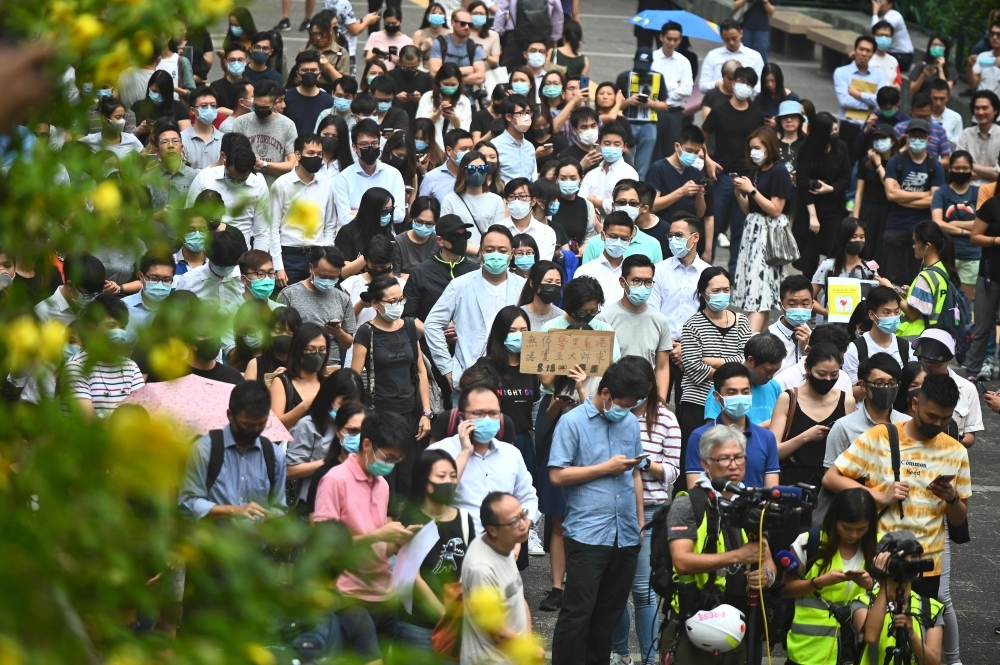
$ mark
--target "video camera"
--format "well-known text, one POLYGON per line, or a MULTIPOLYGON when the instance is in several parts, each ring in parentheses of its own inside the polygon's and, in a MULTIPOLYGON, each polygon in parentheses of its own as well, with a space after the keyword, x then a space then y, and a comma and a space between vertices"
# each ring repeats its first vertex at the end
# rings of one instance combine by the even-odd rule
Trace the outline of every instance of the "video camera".
POLYGON ((877 553, 889 552, 890 556, 888 563, 884 570, 873 565, 871 572, 872 576, 878 579, 891 579, 898 583, 912 582, 920 578, 924 573, 933 571, 934 567, 933 560, 928 558, 911 559, 907 557, 923 555, 923 548, 910 531, 898 531, 885 534, 877 545, 877 553))
POLYGON ((718 492, 730 492, 735 496, 728 502, 720 502, 720 512, 723 520, 729 525, 745 530, 752 540, 761 529, 761 520, 763 517, 763 530, 783 528, 789 524, 793 515, 796 523, 803 512, 816 507, 817 490, 815 486, 799 483, 794 486, 777 486, 766 488, 740 487, 724 477, 712 479, 712 487, 718 492))

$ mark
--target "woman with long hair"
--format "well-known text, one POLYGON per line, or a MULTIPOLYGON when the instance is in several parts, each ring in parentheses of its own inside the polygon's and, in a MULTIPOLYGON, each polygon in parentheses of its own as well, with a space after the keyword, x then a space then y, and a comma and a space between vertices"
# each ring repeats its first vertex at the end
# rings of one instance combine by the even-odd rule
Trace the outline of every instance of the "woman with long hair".
POLYGON ((540 174, 548 164, 559 161, 559 155, 568 148, 568 141, 557 128, 561 123, 564 130, 569 126, 568 121, 569 113, 572 109, 570 104, 546 98, 546 93, 550 94, 562 87, 549 83, 554 80, 558 80, 562 73, 556 72, 548 72, 543 79, 542 110, 533 117, 531 129, 525 136, 535 148, 536 163, 540 174), (551 109, 554 116, 547 112, 546 106, 550 103, 555 104, 551 109))
POLYGON ((474 523, 468 512, 453 506, 459 479, 456 463, 448 453, 442 450, 433 449, 420 452, 414 464, 407 505, 400 518, 403 526, 420 525, 435 521, 439 536, 438 541, 433 545, 421 564, 414 587, 412 613, 401 610, 395 638, 406 644, 429 650, 433 629, 444 615, 447 590, 460 584, 461 572, 468 545, 475 537, 474 523))
POLYGON ((434 123, 428 118, 417 118, 411 121, 408 133, 414 142, 417 159, 417 170, 422 178, 429 171, 441 166, 446 161, 446 154, 436 138, 437 130, 434 123))
POLYGON ((362 74, 358 78, 359 85, 361 92, 370 93, 369 86, 372 80, 378 76, 385 76, 388 72, 388 67, 383 60, 377 58, 366 61, 362 74))
POLYGON ((244 380, 265 381, 265 375, 287 367, 288 359, 292 337, 302 324, 301 316, 293 307, 280 307, 271 311, 267 324, 267 329, 262 341, 259 354, 249 359, 244 374, 244 380))
POLYGON ((270 386, 272 409, 284 426, 291 428, 307 413, 320 388, 320 374, 327 365, 329 357, 328 336, 319 325, 307 321, 301 325, 292 336, 289 350, 286 371, 274 377, 270 386))
POLYGON ((402 21, 403 19, 401 5, 386 4, 382 13, 383 25, 384 29, 373 33, 368 36, 365 46, 365 56, 368 61, 377 58, 384 60, 387 67, 391 70, 399 63, 398 53, 406 46, 414 44, 409 36, 401 33, 402 21), (389 49, 394 48, 396 52, 395 56, 389 49))
POLYGON ((935 80, 944 80, 951 89, 959 77, 959 73, 956 67, 950 63, 950 42, 947 36, 940 33, 934 33, 929 38, 925 55, 922 61, 914 63, 908 77, 910 82, 910 93, 911 97, 919 92, 935 80))
POLYGON ((463 92, 463 76, 460 68, 452 62, 444 62, 434 77, 434 82, 431 95, 423 95, 418 105, 417 118, 427 118, 434 123, 439 146, 444 149, 443 135, 452 129, 460 128, 468 131, 471 125, 472 109, 468 98, 463 92))
POLYGON ((747 164, 752 170, 750 176, 734 178, 734 195, 741 210, 747 215, 742 243, 737 261, 733 298, 734 306, 746 310, 752 331, 759 332, 765 328, 769 311, 780 303, 779 285, 787 273, 787 266, 769 267, 765 260, 769 229, 775 226, 789 224, 784 205, 792 192, 791 178, 780 159, 780 150, 776 134, 768 126, 752 130, 746 142, 747 164))
POLYGON ((502 223, 506 216, 503 198, 487 191, 485 186, 489 168, 484 155, 475 149, 465 154, 460 161, 454 191, 446 195, 441 206, 441 215, 454 214, 459 216, 465 224, 472 224, 466 255, 472 257, 478 255, 480 239, 490 226, 502 223))
POLYGON ((906 297, 901 304, 902 322, 896 333, 900 337, 918 337, 928 325, 933 327, 942 313, 943 299, 939 299, 940 291, 949 287, 948 280, 959 282, 959 278, 955 263, 954 243, 935 222, 928 220, 917 224, 912 231, 914 256, 921 261, 921 269, 910 286, 906 297))
POLYGON ((913 399, 917 397, 927 375, 927 370, 921 362, 916 360, 912 360, 904 364, 896 398, 893 404, 893 409, 898 412, 913 417, 912 409, 913 399))
POLYGON ((586 239, 593 235, 597 217, 593 204, 578 193, 584 176, 582 166, 576 160, 568 157, 560 160, 557 165, 556 176, 556 183, 560 190, 559 209, 552 217, 553 222, 560 225, 566 234, 569 242, 567 247, 579 256, 586 239))
POLYGON ((385 142, 381 157, 381 161, 397 169, 402 176, 405 187, 410 188, 405 206, 411 205, 417 194, 418 185, 416 152, 414 142, 406 132, 399 130, 392 133, 385 142))
POLYGON ((471 16, 472 30, 469 37, 482 47, 486 58, 486 69, 494 69, 498 67, 502 49, 500 42, 500 35, 489 26, 490 11, 483 0, 474 0, 466 6, 471 16))
POLYGON ((822 323, 821 317, 828 316, 827 299, 827 287, 829 278, 834 277, 854 278, 865 280, 877 280, 881 285, 891 287, 892 283, 877 274, 861 257, 868 240, 864 223, 854 217, 843 218, 832 246, 827 250, 829 257, 820 264, 812 278, 814 301, 813 311, 818 315, 817 324, 822 323))
POLYGON ((235 7, 230 13, 228 21, 228 29, 224 39, 222 49, 217 51, 219 58, 224 61, 226 49, 234 42, 241 44, 247 53, 251 52, 253 36, 258 32, 255 22, 250 11, 245 7, 235 7))
POLYGON ((330 114, 320 120, 317 129, 323 148, 323 159, 320 172, 324 174, 331 179, 353 165, 350 135, 346 121, 337 114, 330 114))
POLYGON ((241 373, 245 373, 250 360, 259 356, 262 352, 265 338, 269 336, 268 322, 273 311, 266 303, 254 299, 241 304, 233 319, 233 333, 234 345, 226 357, 226 364, 236 369, 241 373))
POLYGON ((430 2, 423 17, 419 28, 412 36, 413 43, 420 49, 422 56, 422 66, 426 71, 429 67, 429 57, 434 40, 452 32, 448 24, 446 8, 437 2, 430 2))
POLYGON ((563 314, 563 310, 553 304, 561 297, 563 277, 563 273, 552 261, 544 260, 539 260, 532 265, 525 278, 525 284, 518 301, 518 305, 528 318, 530 329, 541 330, 545 323, 563 314))
POLYGON ((783 101, 800 101, 797 93, 785 88, 782 69, 777 63, 769 62, 763 66, 760 75, 761 91, 753 100, 753 105, 762 112, 765 117, 773 119, 779 115, 779 108, 783 101))
POLYGON ((158 70, 153 72, 147 84, 146 97, 137 101, 131 106, 138 124, 134 133, 135 137, 141 141, 146 142, 153 131, 155 124, 163 118, 167 118, 181 130, 188 129, 191 125, 188 108, 184 102, 174 99, 174 84, 170 73, 164 70, 158 70))
POLYGON ((800 562, 798 573, 784 573, 784 598, 795 598, 795 614, 787 640, 789 661, 801 665, 820 665, 824 662, 840 663, 839 623, 824 606, 820 610, 813 597, 817 592, 832 607, 849 608, 852 601, 873 588, 874 581, 867 571, 874 565, 878 532, 878 507, 869 490, 859 487, 846 490, 834 496, 820 528, 801 534, 792 545, 792 552, 800 562), (816 635, 816 630, 805 632, 799 627, 822 628, 833 632, 828 635, 816 635))
POLYGON ((566 78, 571 78, 589 74, 590 59, 582 53, 581 48, 583 36, 581 23, 568 17, 564 22, 562 44, 552 51, 549 58, 553 64, 565 66, 566 70, 565 74, 566 78))
MULTIPOLYGON (((364 419, 370 412, 361 401, 350 400, 343 403, 332 416, 333 435, 322 463, 311 475, 306 493, 306 503, 305 510, 311 519, 315 508, 316 494, 320 480, 331 469, 343 462, 351 454, 360 451, 360 432, 364 419)), ((355 382, 360 383, 360 378, 352 370, 346 370, 355 382)), ((323 433, 328 425, 324 425, 323 433)), ((317 422, 323 422, 321 417, 317 422)), ((338 370, 337 374, 344 370, 338 370)))
POLYGON ((535 80, 533 71, 525 65, 510 72, 508 83, 513 93, 525 96, 529 101, 529 103, 534 104, 534 100, 537 99, 537 93, 535 80))
POLYGON ((492 142, 488 140, 480 140, 475 144, 473 149, 481 154, 486 162, 487 168, 487 179, 485 185, 485 191, 495 194, 502 197, 504 188, 504 183, 500 177, 499 172, 499 154, 492 142))
POLYGON ((868 150, 858 161, 857 187, 853 215, 864 223, 873 242, 868 245, 862 256, 867 260, 872 258, 880 265, 884 265, 884 244, 881 240, 885 230, 885 221, 888 215, 889 205, 884 182, 885 166, 891 158, 898 155, 900 144, 891 125, 877 124, 873 130, 867 144, 868 150))
MULTIPOLYGON (((571 138, 570 127, 568 123, 571 112, 584 103, 581 95, 573 95, 572 100, 566 90, 567 80, 565 75, 559 70, 552 70, 544 74, 541 82, 540 95, 541 114, 550 116, 549 135, 554 134, 559 136, 565 141, 571 138)), ((539 130, 536 122, 534 129, 535 136, 539 136, 539 130)), ((548 155, 539 155, 536 149, 536 157, 543 157, 548 155)))
POLYGON ((392 229, 392 220, 395 203, 391 193, 380 187, 372 187, 363 194, 356 216, 353 221, 340 229, 335 240, 335 245, 344 255, 346 263, 341 273, 341 280, 359 273, 365 268, 363 251, 371 238, 377 235, 385 235, 391 240, 393 236, 392 229))
POLYGON ((410 207, 409 214, 411 222, 411 229, 396 236, 394 240, 395 248, 394 264, 398 265, 401 272, 401 276, 405 279, 416 266, 432 256, 437 249, 436 236, 436 226, 441 214, 441 209, 437 199, 432 196, 417 196, 410 207))
POLYGON ((324 379, 316 396, 307 412, 291 430, 292 441, 288 443, 286 454, 286 473, 289 481, 295 481, 294 494, 289 507, 299 509, 306 505, 314 473, 323 466, 337 434, 334 424, 340 410, 348 403, 361 404, 364 394, 360 376, 351 369, 344 368, 333 373, 324 379))
POLYGON ((349 54, 348 44, 345 38, 338 29, 336 12, 325 9, 318 13, 310 20, 308 41, 300 50, 313 50, 324 56, 326 63, 321 62, 321 75, 319 81, 320 87, 330 92, 335 82, 341 78, 351 76, 351 58, 349 54))
POLYGON ((952 153, 948 163, 948 184, 935 190, 930 208, 931 218, 952 240, 954 244, 956 265, 961 281, 962 288, 970 302, 973 302, 975 286, 979 271, 982 250, 970 242, 971 233, 976 215, 979 186, 970 184, 973 173, 974 162, 971 154, 965 150, 958 150, 952 153))
POLYGON ((814 274, 818 265, 820 256, 832 245, 846 210, 846 192, 850 184, 851 166, 846 145, 839 138, 838 122, 830 113, 820 112, 810 126, 809 136, 802 146, 796 167, 796 206, 793 229, 801 255, 795 266, 807 275, 814 274))

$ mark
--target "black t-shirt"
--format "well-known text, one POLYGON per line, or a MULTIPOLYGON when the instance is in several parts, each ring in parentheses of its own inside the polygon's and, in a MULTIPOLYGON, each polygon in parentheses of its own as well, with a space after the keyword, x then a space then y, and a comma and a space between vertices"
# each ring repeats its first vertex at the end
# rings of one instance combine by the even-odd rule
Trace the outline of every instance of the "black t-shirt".
MULTIPOLYGON (((706 180, 705 176, 697 169, 692 166, 685 167, 680 171, 666 158, 654 162, 649 168, 646 177, 646 182, 654 187, 661 196, 667 195, 681 188, 689 181, 706 180)), ((674 213, 682 211, 694 214, 698 202, 695 196, 686 196, 679 199, 673 204, 657 213, 668 222, 674 213)))
POLYGON ((197 376, 208 379, 232 384, 236 385, 241 383, 245 380, 242 374, 232 367, 216 362, 214 367, 210 370, 202 370, 191 367, 191 373, 197 376))
POLYGON ((669 249, 669 243, 668 236, 671 224, 669 215, 661 214, 653 216, 658 220, 652 227, 640 229, 646 234, 652 237, 658 241, 661 247, 661 251, 664 258, 672 255, 669 249))
POLYGON ((714 107, 703 127, 704 133, 711 133, 717 138, 713 158, 725 172, 733 172, 743 174, 749 171, 746 161, 746 139, 752 131, 764 125, 764 117, 760 110, 750 106, 742 111, 736 110, 728 100, 714 107))
POLYGON ((284 89, 285 80, 280 73, 269 67, 262 71, 253 70, 250 66, 246 66, 242 77, 254 84, 264 79, 272 79, 284 89))
MULTIPOLYGON (((461 421, 459 417, 455 419, 455 429, 449 432, 449 425, 452 419, 452 413, 457 411, 457 409, 453 409, 437 414, 434 418, 430 435, 431 440, 435 442, 454 436, 457 432, 457 424, 461 421)), ((499 440, 513 445, 515 438, 515 426, 512 419, 509 415, 504 414, 502 417, 502 423, 501 432, 495 437, 499 440)))
POLYGON ((214 49, 212 40, 208 31, 203 28, 200 29, 188 28, 187 33, 187 44, 192 47, 193 51, 192 70, 194 76, 199 77, 203 80, 207 79, 211 67, 204 59, 204 54, 208 53, 211 54, 214 49))
MULTIPOLYGON (((977 211, 977 217, 981 219, 987 223, 986 236, 1000 236, 1000 198, 994 196, 987 200, 977 211)), ((1000 246, 982 247, 982 260, 989 263, 992 279, 1000 279, 1000 246)))
MULTIPOLYGON (((433 85, 433 78, 428 72, 418 71, 414 76, 407 76, 400 67, 396 67, 387 74, 396 82, 397 89, 397 93, 406 92, 408 97, 412 92, 420 92, 421 95, 429 93, 432 89, 433 85)), ((396 103, 407 113, 410 118, 416 117, 419 100, 413 101, 400 102, 398 96, 396 103)))
POLYGON ((328 93, 321 90, 315 95, 310 97, 301 94, 295 87, 285 90, 285 98, 286 106, 284 115, 294 122, 298 135, 313 133, 319 114, 333 106, 333 97, 328 93))
POLYGON ((380 129, 390 129, 406 131, 410 123, 408 113, 401 106, 397 100, 393 106, 386 113, 380 125, 380 129))
MULTIPOLYGON (((146 97, 133 103, 132 110, 135 115, 137 125, 146 120, 154 121, 165 115, 162 111, 162 107, 153 104, 153 102, 146 97)), ((174 100, 171 106, 172 119, 175 123, 184 120, 190 120, 188 108, 182 101, 174 100)))
POLYGON ((534 374, 525 374, 521 373, 518 366, 505 365, 499 366, 491 360, 484 358, 478 362, 491 364, 498 371, 501 377, 501 387, 497 392, 503 413, 511 417, 516 433, 526 433, 534 429, 532 418, 532 407, 538 391, 538 376, 534 374))
POLYGON ((493 115, 487 110, 481 110, 473 113, 470 128, 470 132, 479 132, 482 134, 490 133, 491 127, 495 119, 493 115))
POLYGON ((888 200, 886 196, 884 183, 871 160, 865 157, 861 162, 858 168, 858 179, 864 181, 864 186, 862 196, 862 210, 864 210, 864 206, 868 204, 887 204, 888 200))
POLYGON ((224 76, 223 77, 211 83, 210 87, 217 99, 217 104, 219 108, 227 108, 235 111, 235 100, 230 99, 230 88, 233 83, 224 76))
MULTIPOLYGON (((761 195, 765 198, 779 197, 787 201, 791 196, 794 190, 789 173, 782 162, 777 162, 769 169, 765 170, 755 169, 750 177, 761 195)), ((749 200, 749 209, 751 213, 759 213, 764 214, 755 197, 749 200)))
POLYGON ((715 107, 723 102, 729 101, 732 95, 727 95, 719 87, 714 87, 704 94, 702 106, 714 110, 715 107))
POLYGON ((533 135, 528 135, 529 142, 537 148, 546 143, 551 143, 553 147, 552 151, 548 156, 537 159, 537 167, 540 173, 543 169, 544 165, 552 161, 557 161, 560 154, 568 148, 568 143, 561 135, 552 135, 543 140, 534 139, 533 135))
POLYGON ((578 244, 582 245, 586 237, 588 222, 588 208, 586 200, 578 194, 572 201, 561 197, 559 211, 553 217, 553 222, 558 223, 564 230, 569 239, 576 240, 578 244))
MULTIPOLYGON (((582 164, 582 160, 590 152, 581 147, 576 143, 574 143, 558 154, 558 159, 571 158, 582 164)), ((601 162, 597 162, 589 168, 584 168, 584 174, 596 167, 601 162)))
MULTIPOLYGON (((459 582, 463 563, 468 544, 475 538, 475 528, 470 516, 466 513, 468 541, 464 537, 462 523, 462 512, 457 510, 457 515, 450 521, 437 523, 439 539, 422 562, 420 569, 420 576, 439 600, 443 600, 443 590, 445 585, 459 582)), ((400 612, 400 619, 414 625, 432 628, 437 624, 438 619, 424 612, 419 602, 415 602, 413 614, 407 614, 403 608, 400 612)), ((404 511, 399 520, 405 526, 429 523, 430 517, 416 509, 404 511)))
MULTIPOLYGON (((413 377, 413 367, 414 359, 413 346, 409 338, 406 325, 392 332, 380 330, 369 322, 359 327, 355 335, 355 343, 369 349, 374 358, 374 378, 370 371, 368 377, 369 387, 374 379, 374 407, 378 410, 389 409, 401 414, 408 415, 413 413, 416 396, 416 387, 413 377)), ((372 357, 366 357, 366 365, 370 370, 372 366, 372 357)))

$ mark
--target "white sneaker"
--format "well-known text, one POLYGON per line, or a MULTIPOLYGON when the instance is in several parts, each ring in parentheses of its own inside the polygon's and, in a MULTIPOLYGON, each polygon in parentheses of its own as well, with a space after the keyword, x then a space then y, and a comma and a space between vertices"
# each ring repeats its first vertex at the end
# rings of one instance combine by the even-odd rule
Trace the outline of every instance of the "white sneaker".
POLYGON ((720 234, 718 237, 717 243, 720 248, 730 248, 730 240, 726 234, 720 234))
POLYGON ((529 555, 534 556, 544 556, 545 553, 542 542, 536 533, 530 531, 528 543, 528 547, 529 555))

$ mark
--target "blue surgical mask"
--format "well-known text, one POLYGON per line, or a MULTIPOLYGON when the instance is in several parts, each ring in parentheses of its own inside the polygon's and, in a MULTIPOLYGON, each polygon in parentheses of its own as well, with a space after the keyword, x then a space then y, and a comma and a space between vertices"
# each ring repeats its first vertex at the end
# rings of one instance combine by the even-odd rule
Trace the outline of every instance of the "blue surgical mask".
POLYGON ((212 124, 217 119, 218 113, 218 109, 214 107, 199 107, 197 110, 198 117, 200 121, 206 124, 212 124))
POLYGON ((423 153, 427 151, 429 147, 429 142, 422 140, 415 140, 414 142, 416 151, 419 153, 423 153))
POLYGON ((339 410, 337 407, 334 407, 329 410, 329 414, 331 419, 335 419, 339 410))
POLYGON ((471 23, 474 28, 481 28, 486 25, 487 19, 486 15, 477 15, 473 14, 471 18, 471 23))
POLYGON ((558 97, 562 94, 562 85, 547 85, 542 87, 542 95, 547 98, 554 99, 558 97))
POLYGON ((246 63, 239 61, 235 61, 227 63, 227 67, 230 74, 237 77, 241 76, 244 72, 246 67, 246 63))
POLYGON ((359 451, 361 442, 360 438, 360 434, 348 434, 343 436, 341 442, 344 449, 350 453, 356 453, 359 451))
POLYGON ((616 162, 622 158, 624 149, 610 146, 602 146, 601 149, 602 156, 604 160, 610 163, 616 162))
POLYGON ((483 266, 488 272, 494 275, 499 275, 503 273, 507 270, 509 263, 509 259, 508 255, 498 252, 487 253, 483 258, 483 266))
POLYGON ((389 225, 392 220, 392 213, 382 213, 380 217, 380 225, 384 227, 389 225))
POLYGON ((686 167, 693 166, 698 158, 698 155, 695 153, 690 153, 682 151, 678 153, 678 158, 682 165, 686 167))
POLYGON ((670 237, 668 242, 672 255, 680 259, 686 256, 690 252, 690 248, 688 246, 688 238, 682 238, 670 237))
POLYGON ((559 181, 560 192, 565 196, 573 196, 580 190, 580 181, 559 181))
POLYGON ((629 286, 629 291, 627 295, 628 300, 635 306, 639 306, 645 304, 651 295, 652 287, 642 286, 629 286))
POLYGON ((312 279, 313 286, 320 292, 328 292, 334 288, 340 282, 339 278, 330 279, 313 276, 312 279))
POLYGON ((511 90, 516 94, 523 95, 527 95, 530 91, 530 83, 521 81, 511 83, 511 90))
POLYGON ((812 312, 811 309, 803 308, 791 308, 785 310, 784 315, 786 320, 791 326, 796 327, 804 324, 808 322, 812 316, 812 312))
POLYGON ((613 403, 613 400, 609 409, 607 407, 603 414, 606 419, 614 423, 622 422, 631 412, 630 408, 621 406, 613 403))
POLYGON ((523 219, 530 214, 531 206, 530 202, 517 200, 507 201, 508 208, 511 218, 516 220, 523 219))
POLYGON ((97 91, 97 97, 101 99, 111 97, 113 93, 113 88, 102 88, 97 91))
POLYGON ((514 257, 515 267, 521 270, 526 271, 531 269, 535 262, 535 258, 534 255, 519 255, 514 257))
POLYGON ((922 154, 926 149, 929 141, 925 138, 908 138, 908 145, 910 152, 916 155, 922 154))
POLYGON ((610 258, 617 259, 623 256, 629 243, 627 239, 606 239, 604 243, 604 248, 605 252, 610 258))
POLYGON ((712 311, 719 312, 727 308, 730 303, 730 294, 726 293, 721 293, 717 294, 712 294, 708 296, 708 306, 712 311))
POLYGON ((483 444, 488 443, 494 439, 499 432, 501 424, 500 420, 487 417, 473 420, 475 427, 473 434, 474 441, 483 444))
POLYGON ((184 246, 191 252, 199 253, 203 251, 207 234, 199 231, 194 231, 187 233, 184 237, 184 246))
POLYGON ((522 332, 513 332, 508 334, 505 340, 504 345, 505 349, 511 353, 516 354, 521 352, 522 344, 522 332))
POLYGON ((125 330, 120 328, 113 328, 105 331, 106 335, 110 342, 117 344, 122 344, 126 342, 127 334, 125 330))
POLYGON ((352 100, 344 98, 334 98, 334 108, 338 113, 343 114, 349 112, 351 107, 352 100))
POLYGON ((885 51, 885 50, 889 49, 892 43, 892 37, 888 36, 876 36, 875 39, 876 44, 879 50, 885 51))
POLYGON ((427 225, 416 222, 412 223, 412 229, 417 236, 421 238, 425 238, 431 236, 435 231, 435 224, 427 225))
POLYGON ((162 104, 163 100, 162 95, 155 91, 149 90, 147 94, 148 98, 152 102, 156 105, 162 104))
POLYGON ((469 151, 456 151, 455 156, 455 163, 460 164, 469 151))
POLYGON ((147 282, 144 288, 145 297, 152 302, 161 302, 171 293, 172 289, 171 285, 158 282, 147 282))
POLYGON ((722 409, 729 418, 737 419, 741 418, 748 413, 752 405, 752 395, 735 395, 723 397, 723 405, 722 409))
POLYGON ((560 201, 554 201, 548 204, 548 212, 549 216, 553 216, 557 214, 560 208, 560 201))
POLYGON ((544 53, 533 52, 528 54, 527 58, 527 62, 530 67, 537 69, 543 67, 545 63, 546 59, 546 54, 544 53))
POLYGON ((239 37, 243 35, 244 29, 240 26, 230 25, 230 33, 235 37, 239 37))
POLYGON ((64 361, 68 360, 70 358, 81 351, 81 347, 79 345, 71 344, 64 345, 63 357, 64 361))
POLYGON ((250 349, 257 349, 261 347, 263 343, 263 333, 259 331, 254 333, 242 336, 243 341, 250 349))
POLYGON ((873 141, 873 147, 878 153, 883 154, 889 152, 892 146, 891 138, 878 138, 873 141))
POLYGON ((430 25, 436 27, 440 27, 444 26, 446 19, 444 15, 440 14, 430 14, 428 17, 428 21, 430 25))
POLYGON ((386 320, 392 322, 401 318, 405 307, 403 303, 384 304, 384 311, 380 315, 386 320))
POLYGON ((395 463, 386 462, 375 458, 372 462, 367 465, 367 469, 373 476, 382 477, 389 475, 395 467, 395 463))
POLYGON ((384 114, 390 110, 392 106, 392 102, 378 102, 378 112, 384 114))
POLYGON ((221 278, 225 278, 231 274, 233 270, 233 266, 216 266, 210 262, 209 265, 211 271, 217 276, 221 278))
POLYGON ((892 316, 878 318, 877 316, 876 324, 881 331, 888 334, 894 334, 899 327, 901 319, 900 315, 892 316))
POLYGON ((442 95, 449 97, 453 96, 458 90, 458 86, 448 85, 441 85, 440 88, 442 95))

